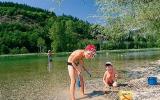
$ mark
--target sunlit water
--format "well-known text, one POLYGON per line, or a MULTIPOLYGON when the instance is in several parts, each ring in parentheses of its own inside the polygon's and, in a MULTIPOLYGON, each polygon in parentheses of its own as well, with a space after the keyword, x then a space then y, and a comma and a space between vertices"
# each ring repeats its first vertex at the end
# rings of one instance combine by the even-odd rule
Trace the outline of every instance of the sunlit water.
MULTIPOLYGON (((68 55, 55 55, 54 54, 52 64, 51 62, 50 67, 49 69, 48 64, 47 55, 30 55, 26 56, 22 55, 24 56, 0 56, 0 100, 52 100, 57 97, 57 99, 60 93, 61 95, 61 90, 66 90, 69 86, 69 79, 66 62, 67 60, 68 55)), ((126 76, 124 76, 125 74, 128 70, 128 68, 133 68, 147 65, 149 62, 157 60, 160 58, 160 51, 158 50, 145 50, 141 51, 114 51, 110 51, 98 53, 94 59, 90 60, 83 60, 85 61, 85 65, 89 70, 92 75, 91 79, 85 72, 85 80, 95 79, 98 78, 102 78, 105 70, 104 65, 106 61, 111 61, 122 77, 120 78, 127 78, 127 74, 126 76)))

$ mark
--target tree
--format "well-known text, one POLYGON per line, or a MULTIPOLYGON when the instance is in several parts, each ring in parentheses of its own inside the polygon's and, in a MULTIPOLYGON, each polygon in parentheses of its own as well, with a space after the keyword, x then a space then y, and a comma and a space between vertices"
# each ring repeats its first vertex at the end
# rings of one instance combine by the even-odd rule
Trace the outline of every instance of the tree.
POLYGON ((77 48, 77 44, 80 39, 78 39, 78 35, 76 33, 75 28, 75 24, 72 20, 68 20, 67 22, 66 20, 65 27, 66 27, 65 31, 65 35, 66 37, 64 41, 67 43, 65 43, 66 45, 66 49, 67 51, 71 51, 77 48))
POLYGON ((37 45, 39 48, 39 52, 44 52, 45 44, 44 38, 43 40, 40 36, 37 41, 37 45))
POLYGON ((55 21, 50 30, 50 37, 52 41, 51 46, 55 52, 60 51, 58 52, 62 52, 65 45, 64 44, 64 40, 63 42, 64 38, 63 40, 64 36, 64 30, 65 32, 64 28, 64 24, 63 21, 57 22, 59 21, 55 21))
MULTIPOLYGON (((96 0, 98 6, 98 10, 101 14, 102 18, 107 22, 106 26, 107 28, 109 27, 112 33, 113 34, 117 34, 115 35, 120 36, 119 34, 129 33, 130 29, 131 30, 137 29, 142 31, 135 33, 134 37, 132 37, 137 45, 138 46, 133 46, 137 48, 144 47, 146 39, 151 42, 148 42, 147 44, 148 46, 147 47, 154 47, 155 45, 155 43, 153 43, 149 40, 152 38, 154 38, 157 42, 158 44, 158 39, 154 36, 160 36, 157 34, 159 34, 160 20, 159 14, 160 14, 159 10, 160 8, 160 1, 158 0, 96 0), (148 36, 151 38, 144 38, 148 36), (142 42, 143 40, 144 42, 144 43, 142 42), (142 44, 144 45, 139 45, 142 44), (153 44, 150 46, 149 45, 153 44), (137 38, 134 38, 135 37, 137 38)), ((113 38, 117 40, 119 38, 113 38)), ((123 41, 125 38, 125 36, 121 38, 124 38, 123 41)), ((128 44, 130 42, 127 42, 127 46, 128 44)), ((134 47, 129 47, 132 48, 134 47)))

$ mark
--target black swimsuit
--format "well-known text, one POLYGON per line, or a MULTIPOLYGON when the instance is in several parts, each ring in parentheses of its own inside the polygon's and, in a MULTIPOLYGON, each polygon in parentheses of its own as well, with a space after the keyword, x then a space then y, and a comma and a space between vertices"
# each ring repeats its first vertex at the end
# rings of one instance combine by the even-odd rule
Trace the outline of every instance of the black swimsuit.
MULTIPOLYGON (((71 62, 67 62, 67 65, 69 65, 73 66, 71 62)), ((80 65, 78 64, 80 63, 75 63, 76 66, 80 65)))
POLYGON ((67 65, 69 65, 73 66, 71 62, 67 62, 67 65))

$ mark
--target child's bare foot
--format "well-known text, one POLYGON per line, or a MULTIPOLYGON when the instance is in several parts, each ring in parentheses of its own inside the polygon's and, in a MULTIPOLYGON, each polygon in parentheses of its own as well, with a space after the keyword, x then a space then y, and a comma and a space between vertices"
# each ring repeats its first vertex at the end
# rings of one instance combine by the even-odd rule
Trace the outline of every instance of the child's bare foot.
POLYGON ((86 94, 82 93, 81 92, 81 96, 84 96, 86 94))
POLYGON ((88 95, 86 94, 81 94, 81 97, 88 97, 88 95))
POLYGON ((81 96, 86 96, 86 94, 82 93, 81 92, 81 96))

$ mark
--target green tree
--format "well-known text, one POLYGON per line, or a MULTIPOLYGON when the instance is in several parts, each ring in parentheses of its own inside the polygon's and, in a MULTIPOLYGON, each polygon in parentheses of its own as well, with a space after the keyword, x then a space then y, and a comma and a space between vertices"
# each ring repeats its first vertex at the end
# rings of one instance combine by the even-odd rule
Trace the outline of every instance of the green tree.
POLYGON ((75 24, 72 20, 68 20, 67 22, 66 20, 65 28, 66 26, 65 32, 65 36, 66 36, 64 41, 67 43, 65 43, 66 45, 66 49, 67 51, 71 51, 77 48, 77 44, 79 40, 78 37, 78 36, 75 32, 75 24))
POLYGON ((63 42, 65 34, 64 33, 65 29, 64 31, 64 25, 63 21, 57 22, 59 21, 55 21, 50 30, 50 36, 52 37, 50 37, 52 41, 51 46, 55 52, 60 51, 58 52, 62 52, 65 45, 64 44, 64 40, 63 42))
POLYGON ((37 45, 39 49, 39 52, 44 52, 45 44, 45 40, 40 37, 39 37, 37 41, 37 45))

